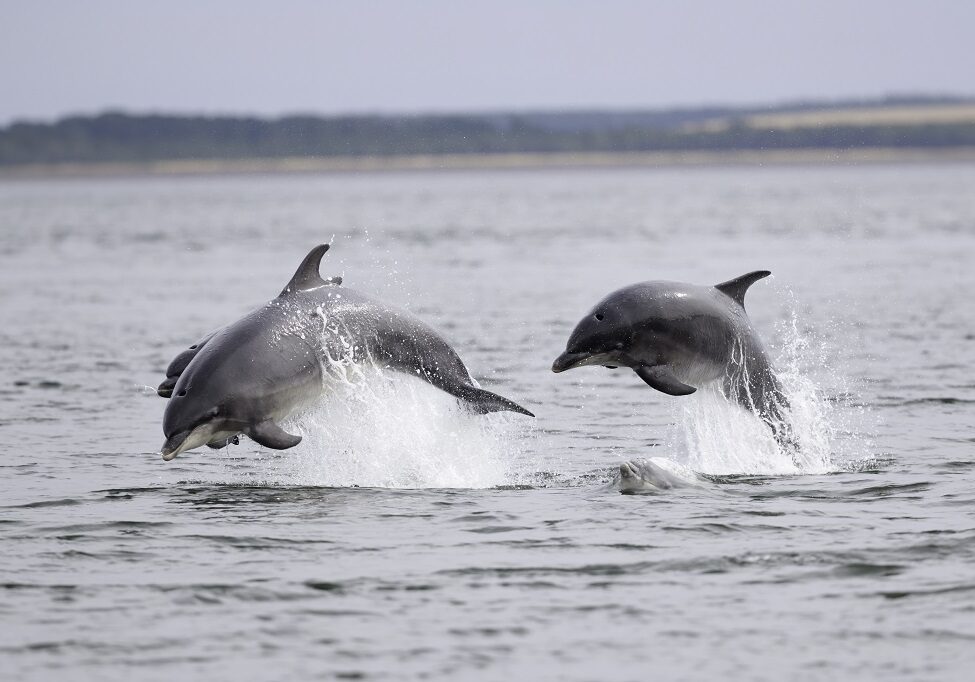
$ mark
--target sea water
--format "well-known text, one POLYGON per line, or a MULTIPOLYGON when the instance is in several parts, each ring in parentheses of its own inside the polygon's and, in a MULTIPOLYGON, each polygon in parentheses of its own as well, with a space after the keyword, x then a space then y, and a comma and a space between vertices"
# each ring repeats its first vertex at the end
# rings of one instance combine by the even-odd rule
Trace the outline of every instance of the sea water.
POLYGON ((229 176, 4 182, 0 187, 0 437, 3 443, 0 581, 0 671, 5 679, 561 679, 966 679, 975 660, 975 465, 971 413, 975 398, 975 274, 975 165, 910 165, 229 176), (196 449, 166 464, 159 455, 164 402, 152 390, 177 351, 278 294, 308 249, 335 236, 322 273, 345 276, 345 285, 409 309, 448 339, 483 387, 516 401, 538 415, 474 415, 423 381, 374 371, 366 364, 337 367, 326 398, 288 424, 304 437, 296 449, 272 453, 249 441, 222 450, 196 449), (746 305, 789 397, 800 455, 783 452, 762 422, 709 387, 683 399, 656 393, 626 369, 582 368, 554 376, 549 369, 579 317, 600 297, 621 286, 649 278, 714 284, 757 268, 775 273, 750 289, 746 305), (621 496, 611 485, 620 461, 653 457, 701 475, 701 484, 650 495, 621 496))

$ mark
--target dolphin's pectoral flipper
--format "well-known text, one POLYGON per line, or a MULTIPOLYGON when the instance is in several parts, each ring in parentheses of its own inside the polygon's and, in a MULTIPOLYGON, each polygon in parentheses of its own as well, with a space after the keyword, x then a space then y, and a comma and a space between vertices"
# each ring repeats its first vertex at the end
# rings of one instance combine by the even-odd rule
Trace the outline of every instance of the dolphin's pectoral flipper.
POLYGON ((180 376, 190 362, 206 344, 220 330, 214 330, 192 345, 187 349, 177 355, 171 362, 167 368, 166 373, 166 379, 157 387, 157 394, 162 397, 166 398, 170 398, 173 390, 180 376))
POLYGON ((744 297, 748 289, 754 282, 771 275, 771 271, 762 270, 748 273, 734 279, 715 285, 715 288, 731 298, 744 308, 744 297))
POLYGON ((668 366, 664 365, 649 366, 644 364, 634 368, 635 373, 646 383, 653 388, 664 393, 675 396, 687 395, 695 392, 696 388, 683 383, 676 377, 668 366))
POLYGON ((265 420, 250 427, 244 432, 254 441, 264 446, 272 449, 281 450, 288 449, 297 445, 302 440, 301 436, 292 435, 286 432, 273 422, 269 420, 265 420))

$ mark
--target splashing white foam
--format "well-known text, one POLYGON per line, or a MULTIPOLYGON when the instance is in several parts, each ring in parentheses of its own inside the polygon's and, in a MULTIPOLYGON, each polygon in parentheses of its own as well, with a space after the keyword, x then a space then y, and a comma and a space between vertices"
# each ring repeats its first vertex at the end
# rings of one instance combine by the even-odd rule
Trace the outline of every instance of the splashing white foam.
POLYGON ((828 405, 816 393, 813 386, 796 386, 780 374, 780 380, 791 405, 786 414, 791 423, 797 450, 782 446, 775 438, 768 426, 758 415, 728 400, 718 384, 707 385, 676 405, 676 423, 666 441, 688 467, 700 473, 719 475, 734 474, 781 475, 803 473, 827 473, 835 470, 830 453, 832 430, 827 415, 828 405))
POLYGON ((837 427, 845 421, 837 411, 837 403, 828 401, 811 377, 811 367, 823 367, 826 359, 825 346, 800 332, 794 301, 790 317, 778 327, 779 351, 775 364, 778 378, 790 405, 782 413, 788 421, 797 449, 781 445, 754 409, 748 410, 725 397, 718 382, 700 387, 696 393, 674 402, 674 423, 663 445, 676 453, 679 460, 697 472, 716 475, 739 474, 776 475, 829 473, 842 469, 836 462, 848 458, 858 440, 855 430, 849 430, 845 444, 837 441, 837 427))
POLYGON ((463 407, 456 399, 422 380, 396 372, 384 371, 368 360, 356 363, 336 361, 328 362, 325 395, 319 403, 289 421, 285 428, 303 435, 303 441, 284 456, 265 452, 260 466, 262 482, 278 484, 404 488, 487 488, 509 483, 520 446, 516 421, 505 414, 475 415, 463 407))

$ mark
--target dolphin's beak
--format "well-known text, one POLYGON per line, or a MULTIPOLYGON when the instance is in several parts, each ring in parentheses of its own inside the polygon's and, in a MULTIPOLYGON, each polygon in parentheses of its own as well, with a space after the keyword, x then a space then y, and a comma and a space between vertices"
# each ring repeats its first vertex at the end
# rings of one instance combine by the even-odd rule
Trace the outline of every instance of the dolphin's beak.
POLYGON ((161 448, 160 453, 164 461, 170 461, 186 449, 185 445, 190 432, 182 432, 167 439, 161 448))
POLYGON ((587 360, 591 355, 587 353, 573 353, 566 351, 561 354, 554 362, 552 366, 552 372, 559 373, 578 366, 587 360))
POLYGON ((183 452, 204 445, 208 443, 213 432, 212 425, 205 423, 189 431, 185 431, 175 434, 166 440, 161 449, 160 453, 164 461, 170 461, 183 452))

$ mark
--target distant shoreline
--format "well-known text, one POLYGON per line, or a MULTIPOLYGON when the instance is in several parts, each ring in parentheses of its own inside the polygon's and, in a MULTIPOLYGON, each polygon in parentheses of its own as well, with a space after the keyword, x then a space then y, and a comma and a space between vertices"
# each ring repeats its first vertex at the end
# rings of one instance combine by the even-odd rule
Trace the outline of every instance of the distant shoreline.
POLYGON ((975 163, 975 147, 948 148, 789 149, 718 151, 527 153, 325 157, 288 157, 282 158, 170 160, 166 161, 32 164, 0 166, 0 180, 56 178, 81 178, 149 176, 186 176, 398 172, 418 171, 620 168, 655 168, 678 167, 890 164, 901 163, 975 163))

